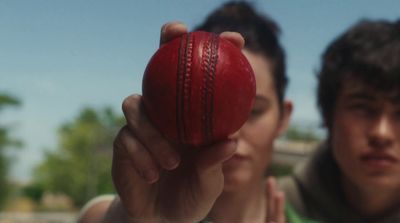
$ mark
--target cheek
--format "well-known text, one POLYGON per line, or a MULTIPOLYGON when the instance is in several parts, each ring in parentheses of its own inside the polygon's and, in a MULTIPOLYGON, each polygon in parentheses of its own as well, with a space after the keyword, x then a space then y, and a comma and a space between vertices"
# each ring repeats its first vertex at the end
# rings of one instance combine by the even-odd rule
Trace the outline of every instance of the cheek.
POLYGON ((346 150, 346 152, 352 152, 348 150, 352 150, 363 145, 364 141, 363 133, 362 129, 364 128, 361 122, 359 122, 357 118, 342 112, 343 115, 336 115, 334 118, 334 124, 332 127, 332 141, 333 147, 339 150, 346 150))
POLYGON ((244 130, 244 136, 246 141, 256 150, 264 155, 267 155, 273 152, 272 151, 273 143, 277 136, 278 130, 278 116, 273 114, 266 114, 255 121, 247 124, 246 128, 244 130))
POLYGON ((334 117, 335 122, 334 120, 332 127, 332 133, 331 138, 332 142, 332 146, 336 155, 343 153, 347 146, 344 146, 349 144, 348 138, 351 137, 351 132, 348 127, 348 123, 349 125, 347 118, 342 116, 338 115, 334 117))
POLYGON ((365 147, 365 141, 362 136, 362 132, 359 124, 355 118, 348 115, 343 115, 339 116, 334 116, 334 124, 332 127, 332 133, 331 140, 334 157, 343 171, 350 174, 353 172, 357 172, 356 167, 354 166, 361 149, 365 147))

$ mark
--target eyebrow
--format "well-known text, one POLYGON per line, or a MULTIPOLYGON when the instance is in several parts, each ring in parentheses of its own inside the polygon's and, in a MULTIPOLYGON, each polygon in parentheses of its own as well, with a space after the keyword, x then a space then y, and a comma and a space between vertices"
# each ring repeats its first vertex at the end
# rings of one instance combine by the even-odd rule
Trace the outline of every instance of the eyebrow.
POLYGON ((260 95, 256 95, 255 98, 256 100, 260 100, 269 102, 270 101, 267 97, 260 95))
POLYGON ((369 94, 362 92, 350 92, 352 93, 348 93, 347 96, 348 99, 357 100, 366 100, 371 101, 376 100, 376 97, 370 94, 369 94))
MULTIPOLYGON (((380 97, 378 96, 377 96, 362 92, 352 92, 354 93, 349 93, 347 96, 348 99, 353 100, 358 100, 373 101, 378 99, 380 97)), ((398 94, 394 95, 391 95, 382 97, 385 99, 388 100, 393 103, 400 103, 400 95, 398 94)))

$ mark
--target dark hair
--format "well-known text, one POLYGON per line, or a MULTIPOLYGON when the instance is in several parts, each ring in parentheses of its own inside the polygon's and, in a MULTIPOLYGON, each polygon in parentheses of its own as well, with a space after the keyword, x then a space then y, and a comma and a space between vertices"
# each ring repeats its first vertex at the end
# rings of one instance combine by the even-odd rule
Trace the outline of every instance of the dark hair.
POLYGON ((201 30, 216 33, 220 33, 224 31, 234 31, 239 33, 245 38, 245 48, 256 53, 260 53, 271 60, 273 78, 279 102, 281 106, 285 95, 285 91, 288 80, 285 69, 285 53, 279 42, 278 35, 280 34, 280 30, 277 24, 270 18, 265 15, 257 13, 249 3, 245 2, 238 2, 232 1, 224 4, 209 15, 204 22, 204 23, 195 28, 195 30, 201 30))
POLYGON ((372 87, 378 91, 384 92, 396 89, 400 87, 400 19, 396 22, 392 22, 381 20, 361 20, 333 41, 328 47, 322 57, 322 65, 320 71, 317 75, 318 80, 317 95, 317 104, 321 113, 324 125, 330 130, 333 120, 333 115, 337 98, 342 86, 342 82, 352 79, 372 87))

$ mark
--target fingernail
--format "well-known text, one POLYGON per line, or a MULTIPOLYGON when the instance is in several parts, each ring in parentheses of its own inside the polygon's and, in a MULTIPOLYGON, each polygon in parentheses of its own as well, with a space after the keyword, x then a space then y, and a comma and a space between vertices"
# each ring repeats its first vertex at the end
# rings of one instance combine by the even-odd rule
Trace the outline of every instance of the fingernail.
POLYGON ((179 159, 177 157, 173 156, 170 157, 165 160, 165 168, 169 170, 175 169, 178 165, 179 163, 179 159))
POLYGON ((150 183, 152 183, 156 181, 158 177, 158 173, 154 170, 150 169, 149 170, 145 170, 142 175, 145 180, 150 183))

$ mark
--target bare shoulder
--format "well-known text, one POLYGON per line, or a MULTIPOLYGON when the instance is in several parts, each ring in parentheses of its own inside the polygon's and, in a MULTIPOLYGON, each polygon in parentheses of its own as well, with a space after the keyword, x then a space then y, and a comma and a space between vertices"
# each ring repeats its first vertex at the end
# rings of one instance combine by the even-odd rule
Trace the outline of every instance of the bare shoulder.
POLYGON ((103 195, 96 197, 89 201, 81 210, 79 214, 77 219, 77 223, 100 223, 103 219, 108 209, 115 198, 115 195, 103 195))

